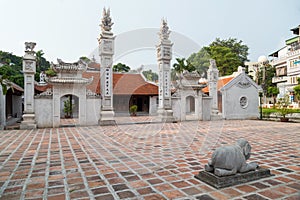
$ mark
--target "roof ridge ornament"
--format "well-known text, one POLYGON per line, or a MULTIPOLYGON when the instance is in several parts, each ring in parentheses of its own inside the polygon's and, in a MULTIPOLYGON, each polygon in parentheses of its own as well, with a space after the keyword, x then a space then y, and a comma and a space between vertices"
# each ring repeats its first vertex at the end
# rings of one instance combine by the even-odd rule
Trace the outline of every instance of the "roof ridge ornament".
POLYGON ((169 36, 171 32, 169 29, 168 24, 167 26, 167 21, 164 19, 162 19, 162 21, 159 34, 161 40, 168 40, 169 38, 169 36))
POLYGON ((103 9, 102 15, 101 24, 100 24, 102 32, 110 32, 112 28, 112 25, 115 23, 113 23, 111 18, 110 15, 110 8, 109 8, 106 10, 105 6, 103 9))

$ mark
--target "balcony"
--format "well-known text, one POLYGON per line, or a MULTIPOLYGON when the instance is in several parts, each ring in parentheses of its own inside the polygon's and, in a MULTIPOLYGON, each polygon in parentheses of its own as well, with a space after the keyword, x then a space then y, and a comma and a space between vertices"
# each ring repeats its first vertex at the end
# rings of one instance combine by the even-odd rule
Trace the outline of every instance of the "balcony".
POLYGON ((288 81, 288 77, 284 76, 282 77, 273 77, 272 79, 272 83, 288 82, 286 81, 288 81))

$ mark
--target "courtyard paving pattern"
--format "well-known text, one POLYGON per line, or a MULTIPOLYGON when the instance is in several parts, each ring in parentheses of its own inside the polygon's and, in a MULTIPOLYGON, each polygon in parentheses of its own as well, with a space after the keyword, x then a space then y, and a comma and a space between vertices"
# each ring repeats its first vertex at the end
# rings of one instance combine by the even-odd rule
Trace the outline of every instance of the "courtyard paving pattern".
POLYGON ((221 199, 245 199, 249 200, 280 199, 300 200, 300 123, 290 123, 270 122, 254 120, 229 120, 227 121, 213 121, 207 122, 197 121, 174 123, 126 124, 115 126, 68 127, 62 128, 27 130, 13 130, 1 131, 0 136, 0 199, 104 199, 198 199, 202 200, 221 199), (232 144, 239 138, 246 138, 252 146, 252 154, 249 161, 257 161, 261 167, 269 168, 274 176, 244 184, 218 190, 194 178, 207 162, 215 148, 223 145, 232 144))

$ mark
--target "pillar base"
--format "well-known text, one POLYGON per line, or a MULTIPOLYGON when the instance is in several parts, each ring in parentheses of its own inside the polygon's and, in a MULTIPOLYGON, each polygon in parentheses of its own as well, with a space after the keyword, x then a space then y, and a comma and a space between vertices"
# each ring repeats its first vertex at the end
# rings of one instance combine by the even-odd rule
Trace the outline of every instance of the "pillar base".
POLYGON ((20 125, 20 129, 24 130, 25 129, 36 129, 37 127, 37 125, 35 121, 35 114, 25 114, 21 117, 23 117, 23 120, 20 125))
POLYGON ((116 122, 114 118, 114 114, 115 114, 113 110, 102 110, 100 113, 100 118, 98 122, 99 125, 104 126, 112 125, 116 125, 116 122))
POLYGON ((158 115, 159 121, 168 123, 172 123, 177 122, 174 117, 173 114, 173 110, 171 109, 159 109, 158 111, 158 115))

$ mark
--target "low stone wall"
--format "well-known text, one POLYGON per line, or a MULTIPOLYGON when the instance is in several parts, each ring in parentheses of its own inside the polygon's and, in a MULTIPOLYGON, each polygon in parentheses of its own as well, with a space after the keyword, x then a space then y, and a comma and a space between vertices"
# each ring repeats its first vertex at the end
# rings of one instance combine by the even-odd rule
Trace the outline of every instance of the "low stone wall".
POLYGON ((53 126, 53 111, 52 102, 52 98, 36 98, 35 101, 35 117, 38 129, 39 128, 48 128, 53 126))

